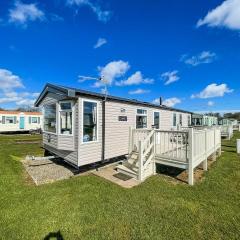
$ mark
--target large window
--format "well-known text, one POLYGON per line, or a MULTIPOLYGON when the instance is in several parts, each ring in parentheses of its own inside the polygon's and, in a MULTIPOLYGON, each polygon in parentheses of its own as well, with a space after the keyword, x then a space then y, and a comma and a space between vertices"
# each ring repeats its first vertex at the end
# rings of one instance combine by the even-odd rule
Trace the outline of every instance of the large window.
POLYGON ((176 113, 173 113, 173 125, 175 128, 177 120, 176 119, 176 113))
POLYGON ((136 122, 136 126, 137 130, 139 128, 147 128, 147 110, 141 109, 137 109, 136 122))
POLYGON ((182 125, 182 114, 180 114, 179 117, 179 123, 181 127, 182 125))
POLYGON ((71 135, 72 133, 72 102, 68 101, 69 102, 60 102, 60 107, 59 111, 60 115, 60 133, 66 135, 71 135))
POLYGON ((97 104, 96 102, 92 102, 84 101, 83 104, 83 142, 88 142, 97 141, 97 104))
POLYGON ((56 104, 52 104, 50 105, 45 105, 44 108, 44 131, 49 132, 56 133, 56 104))
POLYGON ((154 122, 153 123, 155 128, 158 129, 159 129, 160 123, 160 113, 158 112, 154 112, 154 122))

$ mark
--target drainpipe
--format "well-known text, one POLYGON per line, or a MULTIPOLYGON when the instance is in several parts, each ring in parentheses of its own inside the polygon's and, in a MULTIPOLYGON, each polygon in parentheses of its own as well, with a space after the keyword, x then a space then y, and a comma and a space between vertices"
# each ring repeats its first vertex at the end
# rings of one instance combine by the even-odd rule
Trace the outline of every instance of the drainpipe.
POLYGON ((105 159, 105 115, 106 99, 105 97, 102 101, 102 148, 101 161, 104 161, 105 159))

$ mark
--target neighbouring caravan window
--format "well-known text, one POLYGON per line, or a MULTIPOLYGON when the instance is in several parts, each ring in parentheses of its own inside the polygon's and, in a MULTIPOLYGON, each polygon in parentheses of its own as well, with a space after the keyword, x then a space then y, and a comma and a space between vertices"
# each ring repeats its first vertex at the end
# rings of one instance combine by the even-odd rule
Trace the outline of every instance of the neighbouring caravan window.
POLYGON ((179 123, 182 127, 182 114, 180 114, 179 117, 179 123))
POLYGON ((50 105, 45 105, 44 108, 44 131, 49 132, 56 133, 56 104, 52 104, 50 105))
POLYGON ((65 135, 69 135, 72 134, 72 102, 60 102, 60 133, 65 135))
POLYGON ((147 110, 141 109, 137 109, 136 122, 136 126, 137 130, 139 128, 147 128, 147 110))
POLYGON ((83 142, 88 142, 97 141, 97 104, 96 102, 92 102, 84 101, 83 104, 83 142))
POLYGON ((35 123, 34 124, 38 123, 38 118, 36 117, 32 117, 31 119, 31 123, 35 123))
POLYGON ((16 117, 12 116, 6 116, 5 119, 5 123, 8 124, 16 124, 16 117))
POLYGON ((153 123, 155 128, 158 129, 159 129, 160 123, 160 113, 158 112, 154 112, 154 123, 153 123))
POLYGON ((173 113, 173 126, 176 126, 176 113, 173 113))

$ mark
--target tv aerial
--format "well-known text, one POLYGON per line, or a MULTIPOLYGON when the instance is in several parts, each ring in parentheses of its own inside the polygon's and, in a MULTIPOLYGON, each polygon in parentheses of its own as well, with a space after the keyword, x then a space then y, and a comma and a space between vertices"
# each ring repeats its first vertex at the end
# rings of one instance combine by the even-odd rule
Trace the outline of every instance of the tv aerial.
POLYGON ((103 90, 105 98, 104 100, 106 101, 108 92, 107 87, 108 81, 103 77, 105 76, 101 76, 97 78, 98 77, 84 76, 78 76, 81 83, 82 82, 83 82, 87 80, 95 80, 99 81, 104 85, 104 89, 103 90))

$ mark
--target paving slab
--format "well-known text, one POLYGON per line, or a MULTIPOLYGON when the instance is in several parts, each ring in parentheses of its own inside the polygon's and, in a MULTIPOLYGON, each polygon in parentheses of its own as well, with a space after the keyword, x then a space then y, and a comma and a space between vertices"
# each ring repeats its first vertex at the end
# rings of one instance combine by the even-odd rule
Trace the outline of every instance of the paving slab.
POLYGON ((112 166, 107 166, 103 168, 99 168, 98 171, 94 171, 93 174, 103 178, 122 187, 127 188, 131 188, 140 184, 141 183, 133 178, 131 178, 127 180, 123 180, 117 177, 116 177, 118 173, 115 169, 116 167, 116 165, 110 165, 112 166))

